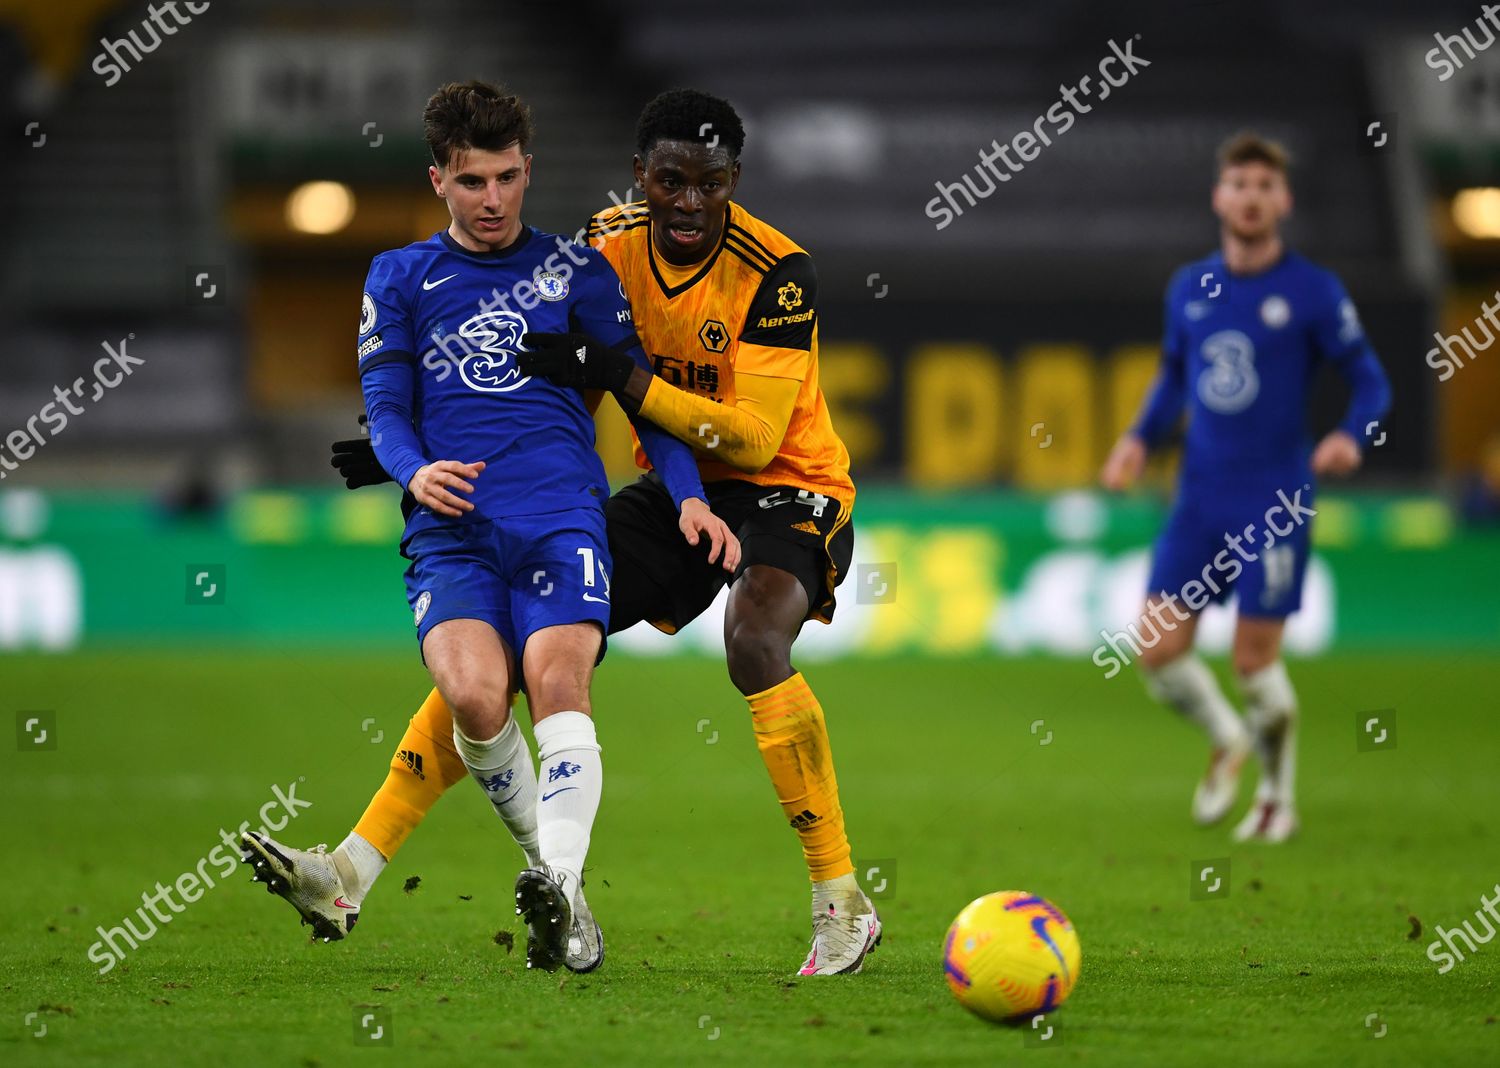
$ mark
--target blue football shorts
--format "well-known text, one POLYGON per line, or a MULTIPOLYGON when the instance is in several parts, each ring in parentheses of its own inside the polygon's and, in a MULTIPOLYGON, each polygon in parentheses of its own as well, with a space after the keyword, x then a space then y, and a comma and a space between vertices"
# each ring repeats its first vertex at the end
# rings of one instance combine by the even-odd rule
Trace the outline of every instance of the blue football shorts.
POLYGON ((450 619, 478 619, 490 624, 514 653, 519 665, 529 636, 547 627, 585 622, 598 623, 602 636, 609 626, 612 565, 602 508, 580 508, 566 511, 467 523, 447 524, 415 532, 403 546, 403 554, 410 562, 405 575, 407 597, 415 621, 419 646, 433 627, 450 619))
MULTIPOLYGON (((1311 517, 1278 506, 1278 495, 1245 494, 1226 500, 1222 496, 1192 492, 1184 486, 1155 545, 1147 594, 1175 595, 1179 605, 1195 610, 1227 599, 1231 592, 1239 592, 1238 613, 1253 617, 1284 618, 1299 609, 1310 552, 1311 517)), ((1299 482, 1297 502, 1310 509, 1311 491, 1299 482)))

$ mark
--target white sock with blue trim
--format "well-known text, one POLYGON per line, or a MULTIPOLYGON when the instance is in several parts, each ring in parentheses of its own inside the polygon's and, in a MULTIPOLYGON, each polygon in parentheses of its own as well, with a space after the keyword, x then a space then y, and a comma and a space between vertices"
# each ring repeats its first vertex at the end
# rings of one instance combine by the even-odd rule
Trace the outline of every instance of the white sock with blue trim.
POLYGON ((537 776, 526 740, 512 714, 498 735, 486 741, 476 741, 467 737, 455 726, 453 735, 455 746, 468 769, 526 856, 528 866, 534 866, 540 858, 536 818, 537 776))
POLYGON ((579 887, 602 791, 602 763, 593 720, 589 715, 576 711, 563 711, 539 720, 534 727, 540 763, 536 819, 541 857, 557 874, 567 876, 566 889, 572 897, 579 887))

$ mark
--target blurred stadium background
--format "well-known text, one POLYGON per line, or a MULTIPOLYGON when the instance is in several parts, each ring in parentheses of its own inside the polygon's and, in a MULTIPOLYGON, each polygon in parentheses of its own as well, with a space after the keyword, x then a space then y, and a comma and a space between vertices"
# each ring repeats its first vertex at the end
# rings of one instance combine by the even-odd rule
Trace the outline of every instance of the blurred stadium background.
MULTIPOLYGON (((1500 642, 1500 355, 1489 350, 1500 305, 1500 47, 1477 2, 1372 0, 722 3, 454 0, 176 0, 176 33, 157 37, 148 0, 0 0, 0 692, 19 750, 0 777, 11 854, 26 860, 0 914, 1 1047, 15 1064, 154 1063, 167 1037, 188 1061, 347 1064, 377 1006, 412 1064, 522 1051, 529 1063, 575 1063, 580 1047, 626 1062, 701 1063, 708 1040, 718 1063, 990 1064, 1031 1035, 977 1026, 942 994, 942 933, 965 900, 1010 885, 1046 893, 1080 925, 1085 980, 1060 1017, 1074 1055, 1113 1064, 1495 1063, 1495 946, 1438 979, 1425 940, 1470 915, 1494 876, 1494 703, 1500 642), (309 946, 282 905, 235 882, 105 976, 90 944, 233 827, 294 780, 318 806, 285 840, 336 842, 380 779, 406 717, 428 690, 402 594, 395 488, 346 491, 328 464, 329 442, 357 434, 356 321, 369 258, 447 225, 426 181, 419 112, 439 83, 477 77, 505 82, 532 102, 539 128, 525 221, 568 234, 630 188, 635 117, 657 90, 687 84, 728 96, 749 127, 739 201, 810 250, 819 268, 823 384, 859 482, 856 559, 833 627, 807 627, 797 653, 826 703, 861 873, 888 924, 880 954, 854 983, 793 983, 783 974, 806 952, 805 875, 721 662, 649 658, 721 651, 715 611, 672 641, 649 631, 615 636, 595 693, 608 714, 609 784, 590 861, 590 896, 611 933, 610 964, 568 987, 533 981, 505 940, 511 871, 490 808, 464 787, 399 854, 348 944, 309 946), (1295 156, 1290 243, 1343 276, 1393 383, 1396 406, 1360 474, 1319 496, 1310 584, 1287 637, 1304 706, 1304 836, 1282 847, 1240 847, 1184 818, 1202 743, 1128 679, 1108 684, 1089 653, 1137 610, 1177 457, 1156 459, 1143 491, 1115 498, 1096 490, 1095 472, 1154 375, 1167 276, 1218 243, 1209 201, 1217 143, 1247 125, 1284 140, 1295 156), (924 207, 1107 57, 1113 40, 1151 64, 1093 106, 1016 176, 940 230, 924 207), (58 427, 39 414, 102 359, 110 382, 58 427), (1233 849, 1234 899, 1200 906, 1194 880, 1233 849), (131 374, 109 370, 125 343, 131 374)), ((598 438, 614 480, 632 478, 623 422, 608 404, 598 438)), ((1319 383, 1313 433, 1335 424, 1346 393, 1334 375, 1319 383)), ((1230 618, 1214 609, 1200 632, 1210 651, 1226 648, 1230 618)))
MULTIPOLYGON (((1393 382, 1397 406, 1354 483, 1326 487, 1316 525, 1318 559, 1293 649, 1500 646, 1494 577, 1500 570, 1500 358, 1484 352, 1443 381, 1427 359, 1435 334, 1490 337, 1481 314, 1500 292, 1500 62, 1477 5, 1447 2, 1091 3, 767 3, 696 6, 592 0, 562 6, 458 0, 213 1, 170 36, 156 37, 143 2, 0 0, 4 160, 0 308, 9 341, 0 364, 0 439, 22 432, 0 483, 0 652, 21 653, 140 643, 180 646, 409 643, 392 488, 346 493, 327 464, 328 441, 353 434, 360 403, 353 350, 361 284, 371 255, 432 234, 448 220, 425 182, 419 110, 438 83, 477 76, 505 82, 532 102, 539 127, 526 221, 570 233, 613 197, 629 200, 635 114, 656 90, 687 83, 728 96, 750 129, 739 200, 809 249, 820 267, 823 383, 860 481, 858 563, 879 566, 885 592, 850 577, 838 626, 809 629, 806 655, 1087 653, 1135 608, 1174 461, 1158 461, 1149 492, 1112 500, 1091 488, 1100 461, 1135 411, 1156 364, 1161 292, 1172 267, 1216 245, 1208 199, 1216 143, 1244 125, 1285 140, 1295 157, 1291 243, 1344 277, 1393 382), (976 164, 977 152, 1026 128, 1120 40, 1151 64, 1077 122, 1009 183, 939 231, 923 205, 976 164), (123 338, 140 366, 38 447, 25 445, 27 421, 123 338), (1449 78, 1427 57, 1437 47, 1463 63, 1449 78)), ((616 647, 643 654, 719 645, 711 620, 683 644, 632 634, 616 647)), ((632 476, 621 421, 606 417, 599 442, 618 481, 632 476)), ((1345 395, 1335 379, 1322 384, 1314 431, 1333 425, 1345 395)), ((1228 621, 1218 616, 1205 637, 1222 648, 1228 621)))

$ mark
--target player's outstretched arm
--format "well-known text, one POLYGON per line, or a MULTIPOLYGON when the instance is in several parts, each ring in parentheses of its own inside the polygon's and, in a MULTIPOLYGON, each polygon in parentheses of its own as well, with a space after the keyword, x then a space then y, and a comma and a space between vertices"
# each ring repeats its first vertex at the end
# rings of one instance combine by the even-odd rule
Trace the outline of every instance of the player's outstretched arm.
MULTIPOLYGON (((521 339, 528 348, 517 354, 518 366, 526 375, 539 375, 562 387, 586 391, 607 390, 618 395, 633 373, 650 376, 645 354, 638 341, 632 341, 628 348, 613 348, 587 334, 532 332, 521 339)), ((674 502, 679 508, 690 498, 702 500, 706 497, 693 454, 683 443, 639 416, 637 409, 626 406, 622 400, 622 405, 634 428, 649 461, 661 477, 674 502)))
POLYGON ((738 372, 735 376, 736 401, 732 404, 720 403, 679 388, 637 368, 619 398, 627 411, 636 410, 645 418, 686 443, 743 472, 758 473, 776 456, 788 427, 802 380, 738 372))
MULTIPOLYGON (((518 364, 525 373, 538 373, 557 384, 585 390, 585 403, 589 403, 594 389, 618 394, 634 370, 642 369, 649 373, 650 364, 634 327, 633 314, 617 273, 605 257, 591 250, 577 276, 574 304, 569 308, 568 333, 533 332, 522 337, 523 351, 517 354, 518 364)), ((706 499, 694 454, 684 444, 627 410, 643 450, 679 509, 688 498, 706 499)))
POLYGON ((527 333, 522 340, 527 349, 516 356, 522 373, 544 376, 560 386, 582 389, 606 389, 615 393, 627 414, 638 415, 685 443, 708 452, 727 464, 751 473, 762 470, 776 454, 789 424, 801 380, 738 372, 735 377, 736 403, 722 404, 671 385, 651 373, 625 353, 584 334, 527 333))

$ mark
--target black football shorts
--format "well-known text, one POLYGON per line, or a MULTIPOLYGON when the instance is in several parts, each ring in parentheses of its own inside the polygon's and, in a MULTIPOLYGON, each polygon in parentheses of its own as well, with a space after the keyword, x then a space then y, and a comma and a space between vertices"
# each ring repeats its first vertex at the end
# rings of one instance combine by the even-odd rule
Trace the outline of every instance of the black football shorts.
POLYGON ((614 564, 610 633, 622 630, 644 619, 666 633, 674 633, 704 611, 726 583, 736 580, 749 566, 770 565, 794 575, 808 593, 808 618, 830 623, 836 607, 835 588, 843 581, 852 559, 853 531, 845 505, 832 497, 793 487, 761 485, 736 478, 706 484, 707 503, 742 542, 742 559, 734 576, 707 562, 708 540, 689 547, 678 527, 679 512, 658 475, 651 471, 613 495, 606 504, 606 529, 614 564))

